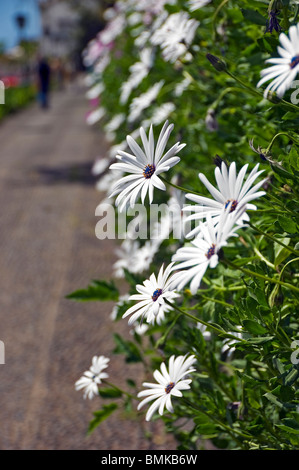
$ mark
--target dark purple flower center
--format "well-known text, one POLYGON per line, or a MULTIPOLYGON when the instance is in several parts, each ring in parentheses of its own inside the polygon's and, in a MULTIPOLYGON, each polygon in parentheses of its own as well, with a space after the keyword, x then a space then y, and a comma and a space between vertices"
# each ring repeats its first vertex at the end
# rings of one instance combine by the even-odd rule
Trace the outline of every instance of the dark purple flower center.
POLYGON ((154 173, 156 168, 155 169, 155 165, 148 165, 144 168, 143 175, 146 179, 148 179, 152 177, 154 173))
POLYGON ((291 59, 290 68, 292 69, 296 67, 299 63, 299 54, 295 56, 291 59))
POLYGON ((212 244, 205 256, 209 259, 215 254, 216 246, 215 244, 212 244))
POLYGON ((174 384, 176 383, 172 382, 170 383, 166 386, 165 391, 168 395, 174 387, 176 385, 174 384))
POLYGON ((159 297, 160 296, 161 296, 163 292, 162 289, 159 288, 155 290, 152 296, 152 300, 155 302, 159 297))
POLYGON ((236 208, 238 204, 238 201, 234 200, 228 200, 225 204, 225 210, 229 205, 231 203, 230 213, 234 211, 235 211, 236 208))

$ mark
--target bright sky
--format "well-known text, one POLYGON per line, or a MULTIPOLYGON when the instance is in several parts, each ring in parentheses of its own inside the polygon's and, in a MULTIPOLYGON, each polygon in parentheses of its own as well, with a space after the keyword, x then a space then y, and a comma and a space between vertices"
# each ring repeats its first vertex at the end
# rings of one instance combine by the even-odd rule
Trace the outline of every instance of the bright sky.
POLYGON ((23 33, 23 38, 28 39, 37 39, 41 33, 41 26, 40 17, 37 0, 0 0, 0 43, 4 43, 5 49, 8 50, 18 44, 19 37, 19 33, 15 18, 19 14, 23 14, 27 19, 27 23, 23 33))

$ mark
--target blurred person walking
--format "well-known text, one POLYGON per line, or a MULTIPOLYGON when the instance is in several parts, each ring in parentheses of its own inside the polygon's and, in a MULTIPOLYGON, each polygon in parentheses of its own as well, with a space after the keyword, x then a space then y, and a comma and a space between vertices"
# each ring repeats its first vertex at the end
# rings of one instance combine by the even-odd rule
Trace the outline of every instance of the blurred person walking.
POLYGON ((49 64, 46 58, 42 58, 39 60, 38 67, 38 80, 39 94, 39 98, 41 106, 43 109, 47 109, 49 106, 50 78, 51 80, 51 69, 49 64))

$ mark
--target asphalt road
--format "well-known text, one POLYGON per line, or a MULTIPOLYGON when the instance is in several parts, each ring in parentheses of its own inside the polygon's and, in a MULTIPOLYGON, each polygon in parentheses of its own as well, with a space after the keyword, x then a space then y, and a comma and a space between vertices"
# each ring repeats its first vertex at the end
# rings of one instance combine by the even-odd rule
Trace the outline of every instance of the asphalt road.
MULTIPOLYGON (((83 400, 82 393, 74 390, 74 383, 89 366, 93 355, 109 355, 114 347, 112 332, 128 334, 128 322, 112 323, 110 317, 113 303, 76 303, 65 299, 65 295, 88 284, 90 279, 110 279, 114 257, 115 241, 98 241, 94 232, 96 222, 95 209, 103 197, 95 189, 90 169, 96 156, 104 153, 107 148, 99 129, 86 127, 84 116, 88 107, 82 87, 77 84, 54 95, 49 111, 41 111, 37 104, 5 120, 0 126, 0 188, 2 208, 0 221, 1 233, 0 241, 1 247, 0 265, 1 281, 0 310, 0 340, 5 343, 5 365, 0 365, 0 446, 1 450, 20 449, 67 449, 121 450, 128 449, 176 449, 172 439, 161 432, 161 423, 144 423, 145 414, 136 420, 130 420, 118 411, 90 436, 86 437, 87 426, 93 412, 103 404, 103 399, 83 400), (151 440, 144 439, 144 431, 151 433, 151 440)), ((109 371, 110 381, 125 387, 126 377, 134 378, 141 386, 143 369, 125 364, 121 356, 111 356, 109 371)))

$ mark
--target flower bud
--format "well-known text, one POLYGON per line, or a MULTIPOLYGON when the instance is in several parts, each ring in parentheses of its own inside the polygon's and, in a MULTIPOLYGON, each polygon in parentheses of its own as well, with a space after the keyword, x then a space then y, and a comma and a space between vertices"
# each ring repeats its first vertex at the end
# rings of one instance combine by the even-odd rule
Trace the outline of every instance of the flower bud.
POLYGON ((222 71, 226 71, 227 69, 225 62, 220 59, 217 57, 211 54, 207 54, 206 56, 207 58, 215 69, 220 72, 222 71))

